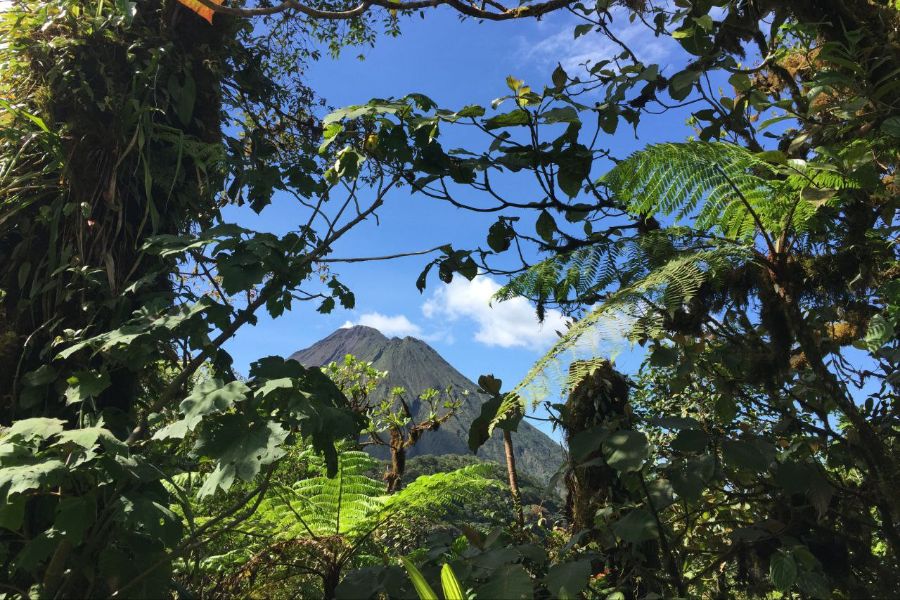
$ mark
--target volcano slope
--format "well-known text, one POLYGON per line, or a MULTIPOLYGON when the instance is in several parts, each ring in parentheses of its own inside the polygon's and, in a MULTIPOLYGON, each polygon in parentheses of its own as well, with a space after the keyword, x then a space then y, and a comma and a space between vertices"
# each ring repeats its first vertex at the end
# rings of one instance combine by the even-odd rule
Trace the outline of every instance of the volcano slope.
MULTIPOLYGON (((359 326, 340 329, 306 349, 294 353, 289 357, 307 366, 323 366, 333 361, 343 361, 348 353, 361 360, 373 362, 373 367, 388 374, 375 391, 376 397, 398 386, 406 389, 408 402, 416 420, 424 420, 428 415, 423 412, 428 409, 418 398, 428 387, 441 391, 452 385, 452 395, 464 399, 455 416, 443 423, 438 431, 427 432, 408 454, 409 458, 421 455, 471 454, 467 444, 469 428, 473 420, 480 414, 481 405, 488 397, 477 393, 478 386, 459 372, 426 343, 413 337, 389 338, 374 328, 359 326), (463 398, 461 393, 468 389, 469 395, 463 398)), ((544 433, 523 421, 513 436, 517 467, 545 484, 564 460, 562 448, 544 433)), ((495 431, 494 435, 478 452, 478 457, 506 464, 501 431, 495 431)), ((369 447, 371 454, 378 458, 388 458, 387 449, 383 447, 369 447)))

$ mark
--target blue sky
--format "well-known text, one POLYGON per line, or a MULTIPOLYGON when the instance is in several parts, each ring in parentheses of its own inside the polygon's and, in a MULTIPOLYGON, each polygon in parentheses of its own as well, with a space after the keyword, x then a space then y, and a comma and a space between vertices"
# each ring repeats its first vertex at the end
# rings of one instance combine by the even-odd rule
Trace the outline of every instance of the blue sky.
MULTIPOLYGON (((559 313, 550 313, 543 327, 538 324, 532 306, 520 299, 489 307, 490 296, 503 281, 481 277, 470 283, 458 278, 447 287, 433 274, 423 295, 415 287, 415 279, 429 259, 421 256, 385 262, 334 265, 333 272, 356 293, 357 306, 352 312, 338 308, 330 315, 319 315, 311 303, 297 304, 292 312, 274 321, 263 314, 255 328, 244 328, 227 347, 240 371, 246 373, 249 363, 264 355, 288 355, 319 340, 343 325, 359 323, 375 326, 388 335, 411 335, 425 340, 472 381, 489 372, 505 380, 505 390, 519 382, 531 366, 554 341, 563 321, 559 313)), ((541 90, 558 61, 572 74, 581 62, 609 57, 615 51, 599 36, 585 36, 573 41, 574 18, 566 14, 551 15, 541 22, 526 19, 499 23, 461 22, 453 12, 442 7, 404 22, 401 37, 379 39, 374 48, 364 50, 365 60, 356 59, 358 52, 351 48, 338 60, 324 59, 310 67, 308 83, 334 107, 363 103, 374 97, 397 97, 415 91, 429 96, 444 108, 458 108, 473 103, 488 105, 492 99, 507 94, 506 77, 512 75, 541 90)), ((379 224, 368 221, 337 244, 333 257, 370 256, 420 250, 451 242, 459 248, 481 245, 494 216, 483 217, 404 192, 393 195, 379 212, 379 224)), ((684 125, 683 115, 646 119, 639 128, 640 142, 626 126, 606 141, 620 157, 653 141, 682 140, 693 132, 684 125)), ((289 198, 281 197, 258 217, 248 210, 232 209, 225 216, 253 229, 283 233, 299 226, 306 212, 289 198)), ((629 26, 625 20, 615 28, 645 62, 657 61, 665 65, 671 49, 640 26, 629 26)), ((506 181, 507 192, 525 198, 534 193, 529 181, 520 177, 506 181)), ((619 361, 629 371, 639 360, 627 352, 619 361)), ((466 134, 453 141, 466 142, 466 134)))

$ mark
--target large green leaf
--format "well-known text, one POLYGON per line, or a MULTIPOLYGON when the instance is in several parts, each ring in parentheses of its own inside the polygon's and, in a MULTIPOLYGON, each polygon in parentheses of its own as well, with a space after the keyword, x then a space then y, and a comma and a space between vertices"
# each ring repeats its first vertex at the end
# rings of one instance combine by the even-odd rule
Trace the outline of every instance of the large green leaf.
POLYGON ((586 587, 591 574, 591 563, 588 559, 574 562, 562 563, 555 564, 550 567, 544 581, 544 585, 546 586, 552 597, 560 597, 563 587, 569 594, 574 595, 578 594, 586 587))
POLYGON ((268 422, 248 424, 242 415, 228 414, 219 418, 208 428, 204 427, 200 437, 192 452, 193 456, 211 459, 217 462, 217 466, 206 480, 199 493, 201 499, 215 492, 218 487, 228 491, 236 477, 250 482, 259 472, 262 466, 270 464, 285 454, 285 450, 281 446, 288 434, 278 423, 268 422))
POLYGON ((96 516, 97 508, 95 499, 93 495, 64 498, 58 505, 56 509, 56 519, 54 523, 54 528, 62 533, 76 545, 80 544, 87 532, 94 523, 96 516))
POLYGON ((610 435, 609 429, 601 425, 598 425, 575 434, 569 442, 569 451, 572 462, 576 464, 583 462, 589 456, 594 452, 600 449, 603 443, 610 435))
POLYGON ((779 553, 775 553, 770 560, 769 576, 772 583, 777 590, 781 592, 785 592, 793 586, 797 579, 797 567, 793 558, 785 554, 779 553))
POLYGON ((466 596, 454 572, 449 564, 444 564, 441 570, 441 581, 445 600, 466 600, 466 596))
POLYGON ((808 490, 812 481, 812 474, 808 468, 801 463, 795 462, 786 462, 779 464, 774 476, 775 482, 789 494, 803 494, 808 490))
POLYGON ((865 345, 870 351, 875 352, 887 343, 893 337, 896 324, 895 320, 887 317, 880 313, 873 316, 870 320, 865 339, 865 345))
POLYGON ((738 440, 724 440, 721 445, 725 463, 733 468, 741 470, 749 470, 758 472, 765 471, 768 467, 769 462, 764 453, 754 444, 750 442, 738 440))
POLYGON ((504 565, 491 575, 490 580, 477 591, 477 598, 488 598, 496 600, 525 600, 533 598, 533 592, 530 576, 520 564, 504 565))
POLYGON ((44 418, 40 417, 20 420, 15 422, 10 428, 6 430, 6 438, 10 440, 16 439, 28 442, 36 438, 41 439, 46 439, 55 435, 63 431, 65 424, 64 420, 52 418, 44 418))
POLYGON ((824 600, 831 598, 831 591, 823 576, 817 573, 804 571, 797 574, 797 582, 801 590, 813 598, 824 600))
POLYGON ((101 373, 90 371, 80 371, 74 373, 67 381, 69 387, 66 391, 67 404, 79 403, 90 398, 97 396, 112 384, 108 373, 101 373))
POLYGON ((68 430, 59 434, 55 445, 73 444, 86 450, 93 449, 99 441, 107 451, 114 454, 122 454, 126 453, 128 449, 125 443, 115 437, 108 429, 98 426, 72 430, 68 430))
POLYGON ((679 432, 671 444, 672 449, 682 452, 691 452, 704 450, 711 440, 711 436, 702 430, 692 429, 686 429, 679 432))
POLYGON ((247 385, 239 381, 235 381, 225 384, 221 379, 211 379, 198 384, 194 390, 180 405, 180 410, 184 418, 161 429, 154 434, 154 439, 183 438, 189 431, 193 431, 204 417, 215 412, 222 412, 231 408, 235 403, 245 401, 250 390, 247 385))
POLYGON ((437 595, 427 582, 415 565, 404 557, 401 557, 401 561, 406 569, 420 600, 438 600, 437 595))
POLYGON ((636 431, 623 430, 610 434, 603 443, 603 451, 608 464, 621 473, 637 471, 642 468, 650 453, 649 442, 644 434, 636 431))
POLYGON ((26 543, 24 547, 15 557, 11 565, 13 572, 17 570, 30 571, 34 569, 42 562, 49 558, 59 543, 59 533, 53 529, 40 533, 26 543))
POLYGON ((641 508, 631 510, 623 519, 621 519, 615 522, 612 527, 614 533, 620 538, 625 541, 633 544, 658 538, 659 534, 655 520, 651 513, 641 508))
POLYGON ((33 463, 0 468, 0 495, 8 496, 33 490, 41 489, 45 487, 56 485, 66 469, 65 464, 56 458, 33 463))

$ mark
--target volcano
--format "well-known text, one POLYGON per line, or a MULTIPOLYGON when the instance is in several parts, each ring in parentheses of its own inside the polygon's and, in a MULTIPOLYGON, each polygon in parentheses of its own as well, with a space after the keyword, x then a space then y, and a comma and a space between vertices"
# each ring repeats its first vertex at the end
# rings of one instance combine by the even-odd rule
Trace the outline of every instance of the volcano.
MULTIPOLYGON (((407 392, 407 399, 416 399, 409 405, 417 421, 427 419, 427 406, 417 399, 428 387, 441 391, 452 385, 453 395, 464 400, 455 414, 436 431, 425 433, 418 442, 408 453, 408 457, 423 455, 471 454, 467 443, 470 424, 480 414, 481 405, 488 397, 477 392, 478 386, 459 372, 424 341, 412 337, 389 338, 374 328, 359 325, 340 329, 306 349, 294 353, 289 357, 305 365, 321 367, 334 361, 341 362, 348 353, 363 361, 371 362, 373 367, 388 374, 375 390, 375 399, 396 387, 403 387, 407 392), (468 397, 460 395, 465 389, 469 392, 468 397)), ((562 447, 545 434, 523 420, 513 435, 514 448, 518 468, 545 483, 564 460, 562 447)), ((502 434, 499 430, 478 450, 478 457, 505 464, 502 434)), ((368 449, 376 458, 388 458, 387 448, 370 445, 368 449)))

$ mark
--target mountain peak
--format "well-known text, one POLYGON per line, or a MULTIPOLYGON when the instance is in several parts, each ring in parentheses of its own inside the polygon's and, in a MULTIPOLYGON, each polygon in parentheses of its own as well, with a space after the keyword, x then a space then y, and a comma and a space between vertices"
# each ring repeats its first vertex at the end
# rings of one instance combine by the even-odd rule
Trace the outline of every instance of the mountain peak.
POLYGON ((382 340, 384 340, 388 338, 376 328, 363 325, 354 325, 350 326, 345 326, 338 329, 325 339, 337 336, 340 337, 369 337, 382 340))
MULTIPOLYGON (((470 454, 467 443, 469 426, 480 413, 481 405, 487 398, 477 393, 478 386, 459 372, 426 342, 411 336, 400 338, 388 338, 376 329, 363 326, 355 326, 338 330, 306 349, 297 352, 289 357, 307 366, 323 366, 333 361, 342 361, 348 353, 363 361, 372 362, 374 368, 388 373, 374 393, 383 394, 397 386, 406 389, 416 419, 427 418, 426 407, 417 398, 429 388, 444 390, 451 387, 454 395, 463 401, 453 418, 444 423, 439 430, 425 435, 409 453, 409 457, 424 454, 470 454)), ((564 457, 559 445, 527 422, 522 422, 516 434, 515 453, 521 468, 546 482, 564 457)), ((478 453, 480 457, 505 463, 505 452, 498 431, 478 453)), ((369 451, 381 458, 381 448, 369 447, 369 451)))

